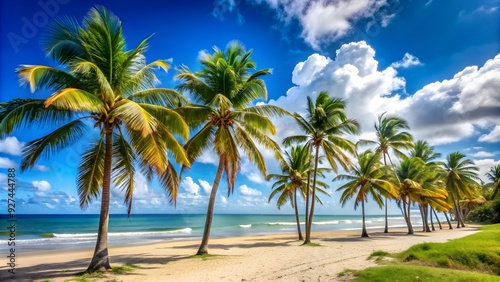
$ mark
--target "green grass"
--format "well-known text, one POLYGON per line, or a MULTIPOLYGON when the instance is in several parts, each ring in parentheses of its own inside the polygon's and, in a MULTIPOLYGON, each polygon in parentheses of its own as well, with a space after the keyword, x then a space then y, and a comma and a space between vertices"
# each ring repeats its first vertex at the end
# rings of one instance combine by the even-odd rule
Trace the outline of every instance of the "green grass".
POLYGON ((190 257, 194 258, 198 258, 204 260, 214 259, 216 258, 223 257, 220 255, 207 254, 203 254, 201 255, 194 255, 190 257))
POLYGON ((387 256, 389 253, 385 251, 379 250, 380 251, 376 251, 372 252, 372 253, 369 257, 369 258, 376 257, 380 257, 387 256))
MULTIPOLYGON (((106 274, 109 274, 109 272, 103 271, 95 271, 97 272, 88 273, 84 273, 80 275, 77 277, 70 279, 64 281, 66 282, 90 282, 94 281, 93 278, 106 278, 106 274)), ((130 265, 122 265, 124 266, 120 266, 112 267, 111 272, 118 275, 124 274, 128 272, 134 271, 137 267, 138 266, 130 265)), ((110 280, 108 281, 112 281, 114 280, 110 280)))
POLYGON ((388 281, 395 282, 401 282, 420 281, 427 282, 443 281, 466 282, 489 282, 500 281, 498 276, 467 271, 419 266, 407 265, 402 266, 374 267, 359 271, 351 271, 355 278, 350 281, 362 282, 366 281, 375 282, 384 282, 388 281))
POLYGON ((481 227, 483 231, 472 235, 445 243, 426 243, 418 244, 399 254, 394 256, 404 262, 415 264, 463 270, 472 270, 492 274, 500 275, 500 224, 481 227))
MULTIPOLYGON (((444 243, 426 243, 418 244, 401 253, 390 255, 394 260, 387 266, 370 268, 359 271, 347 271, 342 273, 343 277, 348 274, 356 277, 355 281, 468 281, 499 281, 500 269, 500 224, 482 226, 482 231, 472 235, 444 243)), ((369 257, 389 255, 385 251, 375 251, 369 257)))
POLYGON ((125 274, 123 273, 134 271, 137 267, 133 265, 122 265, 124 266, 112 267, 112 272, 115 274, 125 274))
POLYGON ((322 247, 322 245, 318 243, 314 243, 310 242, 306 244, 302 244, 302 246, 306 246, 317 247, 322 247))

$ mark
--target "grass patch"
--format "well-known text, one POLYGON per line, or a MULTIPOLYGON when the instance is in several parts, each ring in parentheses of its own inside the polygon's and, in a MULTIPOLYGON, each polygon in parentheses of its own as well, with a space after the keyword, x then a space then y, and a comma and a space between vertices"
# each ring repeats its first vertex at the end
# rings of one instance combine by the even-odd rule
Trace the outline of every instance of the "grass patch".
POLYGON ((426 243, 418 244, 403 252, 394 256, 404 262, 412 262, 410 263, 438 267, 442 267, 463 270, 471 270, 491 274, 500 275, 500 224, 481 227, 483 231, 466 237, 450 241, 446 243, 426 243))
MULTIPOLYGON (((499 281, 500 269, 500 223, 496 225, 482 226, 482 231, 472 235, 454 240, 444 243, 424 243, 415 245, 403 252, 391 255, 395 259, 390 266, 369 268, 364 270, 356 271, 348 271, 357 278, 352 281, 451 281, 499 281)), ((377 251, 372 253, 371 257, 377 255, 381 255, 386 252, 377 251)))
POLYGON ((379 250, 377 251, 375 251, 370 254, 369 258, 378 257, 380 257, 387 256, 389 253, 385 251, 379 250))
POLYGON ((306 244, 302 244, 302 246, 306 246, 317 247, 322 247, 322 245, 318 243, 314 243, 310 242, 306 244))
MULTIPOLYGON (((94 281, 93 278, 106 278, 106 274, 110 274, 111 272, 114 274, 120 275, 129 272, 133 271, 139 267, 132 265, 122 265, 124 266, 120 266, 112 267, 112 268, 110 272, 102 271, 98 271, 90 273, 84 273, 72 279, 65 280, 65 282, 90 282, 94 281)), ((108 282, 114 281, 116 280, 108 280, 108 282)))
POLYGON ((437 268, 421 266, 406 265, 404 266, 373 267, 360 271, 351 270, 355 277, 352 281, 362 282, 366 281, 377 282, 382 282, 391 281, 395 282, 400 281, 400 282, 417 281, 429 282, 442 281, 467 282, 489 282, 498 281, 498 276, 474 272, 441 268, 437 268))
POLYGON ((207 254, 203 254, 201 255, 194 255, 190 257, 194 258, 198 258, 204 260, 214 259, 216 258, 223 257, 220 255, 207 254))
POLYGON ((112 267, 112 272, 115 274, 124 274, 124 273, 133 271, 138 268, 137 267, 133 265, 122 265, 124 266, 112 267))

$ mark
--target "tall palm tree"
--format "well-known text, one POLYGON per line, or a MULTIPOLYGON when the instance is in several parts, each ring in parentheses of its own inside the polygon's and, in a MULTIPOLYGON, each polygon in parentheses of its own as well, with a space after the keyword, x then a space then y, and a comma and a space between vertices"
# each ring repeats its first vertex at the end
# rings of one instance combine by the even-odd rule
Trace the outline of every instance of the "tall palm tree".
MULTIPOLYGON (((391 150, 398 156, 405 156, 401 150, 402 149, 409 149, 413 147, 412 134, 402 130, 410 128, 404 119, 394 115, 388 115, 384 112, 378 116, 378 122, 374 126, 377 138, 377 141, 367 140, 360 140, 357 144, 364 145, 375 145, 377 151, 382 153, 384 165, 387 165, 387 158, 392 165, 394 165, 388 151, 391 150)), ((385 224, 384 233, 388 233, 388 229, 387 198, 385 198, 385 224)))
POLYGON ((181 95, 170 89, 154 88, 157 80, 153 70, 157 68, 168 69, 168 64, 161 59, 147 64, 144 56, 148 39, 141 42, 135 49, 127 50, 120 20, 113 14, 101 6, 90 9, 81 26, 73 20, 56 21, 45 43, 47 54, 60 64, 61 68, 37 65, 23 66, 17 70, 22 84, 29 84, 32 91, 46 87, 55 92, 46 99, 16 99, 0 106, 0 136, 3 137, 21 126, 36 125, 40 127, 62 125, 45 136, 28 143, 23 151, 22 170, 31 168, 40 157, 45 158, 60 151, 95 130, 97 137, 84 154, 79 166, 77 184, 81 207, 85 208, 101 194, 101 206, 98 233, 94 254, 87 271, 110 269, 107 241, 111 182, 125 192, 125 200, 130 215, 133 196, 135 167, 139 167, 150 178, 157 175, 162 185, 170 195, 172 201, 176 200, 178 181, 177 175, 168 157, 168 151, 177 162, 187 166, 189 162, 182 145, 176 140, 175 133, 186 139, 188 135, 188 126, 179 114, 169 108, 177 101, 183 100, 181 95))
MULTIPOLYGON (((346 170, 352 165, 349 157, 346 153, 355 154, 355 144, 343 137, 346 134, 357 134, 359 131, 359 123, 355 120, 347 118, 345 111, 346 105, 345 101, 339 98, 331 98, 328 93, 323 91, 317 97, 314 102, 309 96, 307 99, 307 119, 296 113, 294 115, 296 121, 305 135, 299 135, 287 137, 283 140, 283 144, 287 146, 293 143, 299 143, 306 142, 306 147, 314 151, 314 164, 311 203, 309 214, 306 218, 306 237, 303 244, 309 244, 315 204, 317 174, 321 148, 324 152, 324 156, 336 174, 338 171, 338 163, 346 170)), ((306 195, 306 207, 310 196, 306 195)))
MULTIPOLYGON (((285 162, 280 163, 282 174, 270 174, 267 176, 267 180, 277 180, 273 185, 273 191, 269 197, 269 201, 278 194, 280 195, 277 201, 278 208, 281 208, 289 200, 294 210, 297 224, 298 240, 303 240, 303 236, 301 231, 299 215, 297 203, 297 194, 300 193, 305 198, 305 192, 307 188, 309 173, 313 168, 313 164, 310 150, 306 147, 298 145, 300 146, 292 147, 290 153, 285 152, 286 155, 285 162)), ((327 192, 323 190, 329 187, 326 183, 318 181, 318 191, 329 196, 327 192)), ((327 169, 322 168, 319 173, 323 174, 327 169)), ((321 203, 321 200, 317 197, 317 201, 321 203)))
POLYGON ((343 191, 340 200, 343 207, 355 195, 354 210, 361 202, 362 210, 362 233, 361 237, 369 237, 366 229, 365 218, 365 202, 367 202, 369 194, 381 208, 383 205, 383 196, 394 198, 397 197, 397 188, 386 176, 388 171, 386 167, 382 166, 380 152, 373 153, 370 149, 358 155, 358 164, 351 169, 349 174, 343 174, 337 175, 334 179, 334 181, 341 180, 349 181, 337 189, 337 191, 343 191))
POLYGON ((500 189, 500 165, 496 165, 496 166, 490 168, 489 172, 486 175, 488 179, 490 182, 486 184, 486 185, 494 187, 493 188, 493 193, 491 199, 496 199, 497 196, 500 189))
POLYGON ((271 73, 271 69, 264 69, 251 72, 255 67, 255 62, 250 58, 252 51, 245 51, 244 47, 239 42, 231 42, 224 51, 214 47, 214 53, 201 58, 202 70, 195 73, 184 66, 178 71, 177 77, 181 82, 178 88, 182 91, 190 92, 196 104, 184 107, 178 110, 193 128, 200 128, 198 132, 192 136, 185 146, 190 162, 195 161, 206 149, 210 148, 219 156, 219 162, 209 201, 203 237, 197 255, 208 253, 208 244, 216 195, 223 172, 227 179, 228 195, 234 191, 235 178, 240 170, 241 160, 239 149, 246 154, 264 176, 267 174, 264 158, 255 142, 259 143, 266 148, 274 150, 276 157, 280 159, 279 145, 270 138, 267 134, 276 134, 276 128, 268 117, 289 114, 284 110, 276 106, 266 105, 251 106, 257 99, 267 99, 267 92, 265 82, 260 78, 271 73))
POLYGON ((434 146, 430 146, 426 141, 422 140, 417 140, 412 147, 409 152, 409 156, 412 157, 418 157, 422 159, 426 164, 427 165, 435 165, 439 164, 433 161, 441 157, 441 153, 437 152, 435 152, 435 148, 434 146))
POLYGON ((459 200, 463 197, 473 197, 474 192, 473 187, 478 184, 476 182, 479 178, 477 174, 478 169, 475 165, 473 161, 469 159, 465 159, 465 156, 459 152, 455 152, 448 155, 445 162, 442 163, 442 166, 446 172, 445 177, 445 186, 451 196, 453 204, 455 207, 455 212, 457 219, 457 228, 464 227, 464 222, 460 208, 459 200))

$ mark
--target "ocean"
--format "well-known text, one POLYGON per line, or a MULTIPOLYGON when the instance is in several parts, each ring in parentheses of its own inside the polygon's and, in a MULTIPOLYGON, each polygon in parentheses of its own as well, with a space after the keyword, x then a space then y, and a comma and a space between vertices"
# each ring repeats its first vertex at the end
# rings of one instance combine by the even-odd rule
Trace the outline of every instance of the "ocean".
MULTIPOLYGON (((16 219, 16 252, 29 251, 80 248, 93 248, 96 240, 99 215, 23 215, 17 214, 16 219)), ((184 214, 132 214, 129 218, 125 215, 119 214, 110 215, 108 245, 147 244, 175 240, 199 239, 202 235, 205 219, 205 215, 199 214, 188 215, 184 214)), ((211 232, 211 238, 290 233, 296 233, 295 215, 279 215, 219 214, 214 216, 211 232)), ((315 215, 313 223, 313 231, 361 230, 361 215, 315 215)), ((0 226, 5 226, 0 234, 0 246, 7 247, 10 232, 4 228, 10 225, 5 215, 1 216, 0 226)), ((367 229, 384 228, 384 217, 380 215, 366 217, 367 229)), ((403 216, 389 216, 389 227, 406 227, 403 216)), ((413 214, 412 221, 416 227, 422 224, 418 214, 413 214)))

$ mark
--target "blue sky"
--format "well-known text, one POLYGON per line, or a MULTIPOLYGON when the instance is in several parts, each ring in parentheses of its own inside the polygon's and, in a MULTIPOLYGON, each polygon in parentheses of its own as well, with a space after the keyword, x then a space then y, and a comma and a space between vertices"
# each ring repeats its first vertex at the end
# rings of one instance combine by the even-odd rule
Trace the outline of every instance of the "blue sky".
MULTIPOLYGON (((281 106, 292 112, 303 112, 306 95, 314 96, 323 89, 348 101, 348 114, 361 122, 363 133, 350 139, 373 138, 373 124, 378 114, 386 111, 407 119, 415 138, 428 140, 444 155, 459 150, 475 161, 482 175, 492 166, 499 163, 500 119, 500 0, 466 1, 428 0, 424 1, 370 0, 300 1, 266 0, 182 1, 123 1, 23 0, 24 1, 0 1, 1 41, 0 103, 14 98, 47 97, 51 91, 30 92, 28 88, 19 86, 15 70, 21 64, 55 65, 42 51, 40 40, 53 17, 73 17, 80 21, 93 4, 102 4, 121 18, 128 46, 132 48, 149 35, 154 34, 146 56, 148 60, 169 59, 173 64, 168 73, 159 76, 164 87, 175 87, 175 69, 184 63, 195 71, 199 68, 198 57, 216 46, 222 48, 232 40, 238 40, 251 49, 258 68, 273 68, 273 74, 265 78, 270 98, 266 103, 281 106)), ((83 212, 78 205, 76 182, 76 169, 88 140, 84 139, 49 159, 40 161, 35 168, 17 175, 17 213, 98 213, 98 200, 83 212)), ((143 177, 138 176, 133 213, 204 213, 216 168, 216 157, 209 152, 183 176, 176 210, 170 204, 156 183, 146 183, 143 177)), ((287 207, 277 210, 273 201, 266 201, 271 189, 247 159, 243 159, 242 171, 237 179, 234 196, 226 197, 226 188, 221 184, 216 204, 216 213, 291 213, 292 209, 287 207)), ((0 163, 1 203, 7 198, 5 190, 7 168, 19 166, 22 145, 50 131, 33 127, 17 131, 0 142, 0 163)), ((319 214, 355 214, 351 204, 342 209, 338 203, 339 193, 333 193, 318 210, 319 214)), ((291 119, 275 120, 278 130, 276 140, 298 132, 291 119)), ((125 213, 122 195, 113 189, 111 209, 112 213, 125 213)), ((268 172, 275 173, 279 171, 269 152, 264 152, 268 162, 268 172)), ((382 210, 370 205, 369 214, 381 214, 382 210)), ((400 213, 395 205, 391 204, 390 213, 400 213)), ((332 183, 331 193, 339 183, 332 183)))

